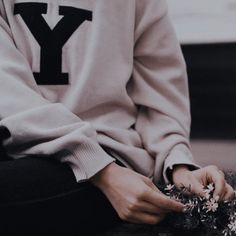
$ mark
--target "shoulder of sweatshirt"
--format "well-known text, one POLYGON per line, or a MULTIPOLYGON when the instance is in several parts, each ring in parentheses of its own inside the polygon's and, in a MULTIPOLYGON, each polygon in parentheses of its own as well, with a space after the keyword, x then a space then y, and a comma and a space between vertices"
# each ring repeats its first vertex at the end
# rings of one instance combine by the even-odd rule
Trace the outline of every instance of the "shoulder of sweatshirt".
POLYGON ((166 1, 167 0, 136 0, 136 19, 137 23, 140 23, 141 21, 148 20, 148 21, 156 19, 155 20, 162 18, 167 12, 168 10, 168 5, 166 1))
MULTIPOLYGON (((139 0, 121 1, 117 4, 117 0, 112 0, 108 7, 121 7, 121 4, 123 4, 122 7, 129 9, 125 13, 121 15, 124 21, 128 19, 132 21, 134 20, 134 29, 133 27, 134 33, 134 45, 142 34, 148 30, 153 24, 158 24, 158 21, 167 15, 168 8, 166 0, 139 0), (136 16, 133 18, 129 16, 133 14, 130 11, 132 7, 134 7, 133 12, 136 16), (127 15, 127 17, 123 16, 127 15)), ((22 0, 18 1, 14 0, 0 0, 0 26, 6 31, 7 31, 9 36, 13 35, 11 31, 12 29, 12 24, 9 24, 9 12, 10 6, 15 2, 28 2, 28 0, 22 0)), ((106 0, 102 0, 97 4, 97 0, 91 0, 85 3, 87 5, 94 3, 96 3, 95 5, 98 5, 99 10, 103 2, 106 6, 106 0)), ((66 0, 62 0, 60 4, 66 5, 66 0)), ((51 0, 46 0, 43 2, 51 2, 51 0)), ((68 5, 70 5, 72 1, 68 1, 68 5)), ((34 0, 33 0, 30 2, 39 2, 34 0)), ((83 0, 79 5, 83 3, 83 0)), ((15 22, 14 20, 10 23, 15 22)), ((112 13, 110 15, 112 18, 112 13)), ((115 12, 113 8, 113 12, 115 12)), ((100 10, 97 11, 100 12, 100 10)), ((101 22, 103 21, 98 21, 101 22)))
POLYGON ((135 33, 137 38, 150 26, 156 23, 163 17, 167 15, 168 11, 168 5, 166 1, 167 0, 136 0, 136 14, 135 27, 136 31, 135 33))
MULTIPOLYGON (((167 11, 167 4, 166 0, 134 0, 135 2, 136 10, 136 22, 138 26, 140 23, 148 21, 152 21, 153 19, 157 19, 162 17, 167 11)), ((0 0, 0 15, 6 20, 5 4, 3 0, 0 0)), ((104 4, 105 2, 105 0, 104 0, 104 4)))

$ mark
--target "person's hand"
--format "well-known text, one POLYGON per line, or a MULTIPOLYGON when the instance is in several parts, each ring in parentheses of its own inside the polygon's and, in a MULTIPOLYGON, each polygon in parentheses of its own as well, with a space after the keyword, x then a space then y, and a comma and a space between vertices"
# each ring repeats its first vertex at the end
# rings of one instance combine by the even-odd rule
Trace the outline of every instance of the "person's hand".
POLYGON ((213 197, 219 197, 219 200, 228 200, 232 199, 235 195, 235 191, 234 190, 226 181, 224 175, 224 173, 220 170, 216 166, 212 165, 192 171, 189 170, 187 166, 183 165, 178 165, 174 167, 172 174, 172 179, 174 184, 178 187, 183 187, 190 188, 192 193, 194 193, 203 197, 205 196, 203 189, 205 187, 209 184, 212 183, 214 184, 215 188, 213 197))
POLYGON ((105 168, 89 180, 99 188, 107 197, 118 214, 121 219, 127 221, 134 223, 156 224, 162 220, 163 220, 166 214, 171 211, 182 212, 184 211, 184 205, 176 201, 170 199, 159 191, 158 189, 149 178, 143 176, 127 168, 121 167, 114 163, 112 163, 105 168))

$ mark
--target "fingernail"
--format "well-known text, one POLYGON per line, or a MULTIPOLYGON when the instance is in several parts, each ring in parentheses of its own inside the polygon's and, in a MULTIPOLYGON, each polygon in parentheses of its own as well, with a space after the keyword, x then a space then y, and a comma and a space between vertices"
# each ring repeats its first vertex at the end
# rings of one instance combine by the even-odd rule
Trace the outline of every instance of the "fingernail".
POLYGON ((217 196, 214 197, 215 201, 218 202, 220 198, 218 194, 217 196))

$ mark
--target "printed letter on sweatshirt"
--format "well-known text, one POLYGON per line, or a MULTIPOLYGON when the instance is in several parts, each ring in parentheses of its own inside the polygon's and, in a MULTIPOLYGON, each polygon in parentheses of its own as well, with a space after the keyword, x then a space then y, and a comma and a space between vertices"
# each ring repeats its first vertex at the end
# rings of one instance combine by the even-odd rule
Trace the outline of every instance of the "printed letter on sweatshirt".
POLYGON ((16 3, 14 10, 14 14, 20 14, 22 18, 34 37, 37 41, 41 48, 40 67, 40 73, 34 73, 35 81, 40 85, 64 85, 69 83, 69 77, 68 73, 62 73, 62 49, 65 44, 68 40, 81 24, 85 21, 92 21, 92 12, 87 10, 66 6, 59 6, 59 14, 64 16, 57 24, 52 30, 46 22, 42 15, 47 13, 47 3, 16 3))

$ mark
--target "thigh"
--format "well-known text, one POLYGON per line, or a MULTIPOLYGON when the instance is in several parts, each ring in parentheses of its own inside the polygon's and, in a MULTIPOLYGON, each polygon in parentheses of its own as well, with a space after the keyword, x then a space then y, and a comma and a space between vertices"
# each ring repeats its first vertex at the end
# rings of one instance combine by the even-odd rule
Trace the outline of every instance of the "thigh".
POLYGON ((83 232, 83 234, 104 229, 117 222, 118 216, 107 199, 102 192, 88 182, 78 184, 71 169, 65 164, 60 163, 50 158, 36 157, 23 158, 18 160, 8 160, 5 156, 5 160, 0 162, 0 221, 1 225, 0 232, 7 231, 3 233, 14 231, 25 232, 21 235, 26 235, 26 231, 33 235, 52 232, 65 233, 69 236, 83 232))

